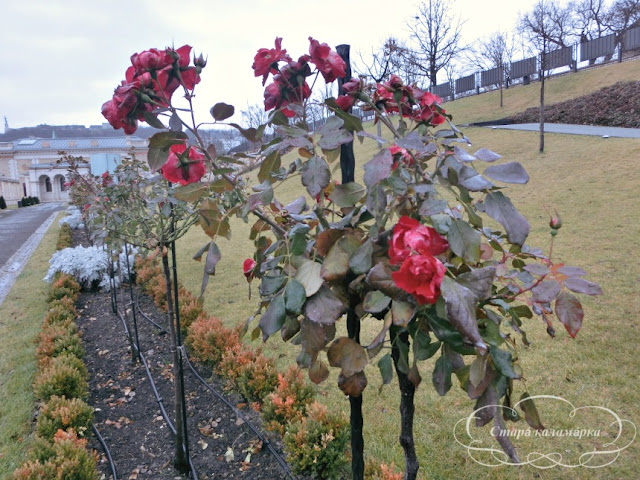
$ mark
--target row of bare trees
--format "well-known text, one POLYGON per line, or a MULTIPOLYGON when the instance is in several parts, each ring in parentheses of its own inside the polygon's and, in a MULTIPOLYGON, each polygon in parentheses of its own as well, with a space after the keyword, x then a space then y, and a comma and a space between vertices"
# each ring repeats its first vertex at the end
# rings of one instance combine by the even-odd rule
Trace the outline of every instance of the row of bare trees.
POLYGON ((407 81, 436 86, 439 75, 444 72, 451 81, 464 64, 464 70, 506 68, 517 50, 521 55, 535 55, 541 52, 590 40, 614 33, 619 40, 629 29, 640 25, 640 0, 579 0, 567 2, 556 0, 539 0, 530 11, 520 14, 514 33, 496 32, 469 45, 462 44, 463 20, 451 13, 454 0, 428 0, 421 4, 414 19, 407 22, 406 26, 410 34, 406 41, 390 36, 379 48, 372 50, 368 60, 361 54, 356 66, 360 73, 376 81, 385 80, 390 71, 402 73, 407 81))

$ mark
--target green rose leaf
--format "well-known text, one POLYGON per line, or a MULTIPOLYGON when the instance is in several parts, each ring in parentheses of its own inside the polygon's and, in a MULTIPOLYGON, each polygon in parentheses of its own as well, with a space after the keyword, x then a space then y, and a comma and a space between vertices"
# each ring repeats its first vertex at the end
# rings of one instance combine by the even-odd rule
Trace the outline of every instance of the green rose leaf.
POLYGON ((196 202, 208 191, 209 187, 206 183, 195 182, 197 183, 193 183, 179 186, 175 191, 174 196, 178 199, 187 202, 196 202))
POLYGON ((590 295, 602 295, 603 292, 601 288, 597 283, 591 282, 581 278, 577 277, 570 277, 563 282, 566 287, 574 292, 579 293, 590 295))
POLYGON ((433 369, 432 380, 433 384, 437 392, 440 396, 444 396, 451 389, 452 383, 451 379, 452 369, 450 362, 446 355, 441 355, 436 362, 434 370, 433 369))
POLYGON ((266 342, 269 337, 281 329, 285 321, 286 316, 285 305, 285 300, 283 295, 279 295, 270 302, 269 306, 265 312, 261 317, 259 321, 259 325, 263 334, 263 341, 266 342))
POLYGON ((364 184, 371 189, 374 185, 387 178, 391 174, 393 161, 392 155, 388 149, 384 149, 379 152, 369 161, 364 166, 365 173, 364 176, 364 184))
POLYGON ((481 191, 493 188, 495 185, 486 179, 472 167, 465 165, 461 169, 458 175, 458 184, 470 191, 481 191))
POLYGON ((502 158, 502 156, 488 149, 484 148, 479 150, 473 155, 478 159, 478 160, 486 162, 493 162, 501 158, 502 158))
POLYGON ((302 182, 311 196, 311 197, 315 198, 328 186, 330 179, 330 173, 329 168, 325 160, 317 156, 313 156, 303 166, 301 170, 302 182))
POLYGON ((391 299, 379 291, 375 290, 367 293, 364 300, 363 304, 363 308, 365 312, 372 313, 378 313, 386 309, 391 301, 391 299))
POLYGON ((304 286, 307 298, 314 295, 320 288, 324 282, 321 273, 322 265, 306 258, 298 269, 294 278, 304 286))
POLYGON ((500 192, 491 192, 486 195, 483 203, 483 207, 486 213, 492 218, 497 221, 505 228, 509 242, 521 246, 525 241, 529 233, 530 227, 527 221, 515 208, 509 199, 500 192))
POLYGON ((365 348, 350 338, 344 337, 338 337, 331 345, 327 352, 327 357, 331 366, 341 368, 341 374, 348 378, 358 372, 362 372, 368 363, 369 359, 365 348))
POLYGON ((288 313, 296 315, 301 313, 304 304, 306 300, 306 292, 303 285, 295 279, 291 279, 288 283, 285 290, 285 306, 288 313))
POLYGON ((525 414, 525 420, 530 426, 536 430, 540 431, 545 429, 540 419, 540 417, 534 402, 533 400, 527 392, 522 394, 522 395, 517 405, 519 406, 525 414))
POLYGON ((483 174, 491 178, 505 183, 520 184, 526 184, 529 180, 530 177, 520 163, 516 162, 513 162, 504 164, 491 166, 485 169, 483 174))
POLYGON ((231 105, 221 102, 217 103, 211 108, 210 112, 213 118, 217 121, 222 121, 232 116, 235 112, 235 108, 231 105))
POLYGON ((555 312, 558 318, 572 338, 575 338, 582 325, 582 321, 584 316, 584 312, 580 301, 573 295, 567 292, 563 292, 559 294, 555 304, 555 312))
POLYGON ((496 368, 502 375, 508 378, 517 379, 522 377, 514 371, 512 361, 512 356, 510 352, 500 349, 494 346, 490 346, 490 351, 491 357, 496 368))
POLYGON ((344 312, 346 308, 340 299, 327 286, 323 285, 313 296, 309 297, 304 306, 304 313, 307 318, 319 324, 333 325, 344 312))
POLYGON ((480 335, 476 318, 476 307, 478 300, 473 291, 451 279, 445 276, 441 285, 442 295, 445 300, 447 317, 452 325, 471 343, 481 350, 486 350, 487 346, 480 335))
POLYGON ((311 381, 316 384, 319 384, 325 381, 328 377, 330 372, 324 362, 318 359, 313 364, 310 368, 308 375, 311 381))
POLYGON ((480 256, 481 233, 474 229, 466 221, 459 219, 453 219, 450 224, 447 238, 451 249, 455 254, 470 263, 478 263, 480 256))
POLYGON ((392 381, 393 377, 392 359, 389 353, 388 353, 381 357, 377 363, 377 365, 380 371, 383 382, 383 385, 387 385, 392 381))
POLYGON ((352 255, 349 261, 349 267, 354 274, 358 275, 366 273, 371 269, 373 249, 373 242, 368 238, 352 255))
POLYGON ((333 191, 329 196, 330 200, 340 207, 352 207, 366 195, 366 188, 354 182, 350 182, 345 184, 337 185, 333 191))
POLYGON ((184 143, 188 136, 182 132, 165 131, 154 134, 149 140, 149 149, 147 159, 150 168, 152 172, 156 172, 162 168, 167 161, 170 148, 173 145, 184 143))

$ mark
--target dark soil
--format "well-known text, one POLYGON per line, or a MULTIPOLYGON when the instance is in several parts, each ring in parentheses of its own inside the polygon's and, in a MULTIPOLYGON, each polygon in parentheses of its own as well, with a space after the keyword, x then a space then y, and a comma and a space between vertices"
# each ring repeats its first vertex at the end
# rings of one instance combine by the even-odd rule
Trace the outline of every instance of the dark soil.
MULTIPOLYGON (((574 124, 640 128, 640 81, 633 82, 619 82, 615 84, 601 89, 588 95, 550 105, 545 107, 545 122, 574 124)), ((539 107, 534 107, 526 110, 505 120, 504 123, 534 123, 539 121, 539 107)))
MULTIPOLYGON (((83 292, 78 301, 79 316, 77 323, 82 333, 86 354, 84 359, 89 372, 90 384, 89 404, 95 408, 94 423, 110 450, 120 479, 165 479, 184 478, 173 466, 175 455, 175 440, 162 415, 143 366, 132 361, 131 347, 121 319, 112 312, 110 294, 103 292, 83 292)), ((185 365, 185 384, 188 414, 189 447, 198 478, 203 479, 221 478, 236 479, 276 479, 287 478, 286 473, 266 447, 245 423, 235 415, 233 411, 206 388, 185 365)), ((138 313, 136 317, 141 351, 146 358, 152 375, 170 418, 174 418, 174 399, 169 336, 162 333, 138 313)), ((157 323, 166 326, 166 315, 160 312, 149 298, 142 293, 139 298, 139 307, 157 323)), ((239 407, 253 425, 260 425, 260 417, 245 404, 240 396, 225 392, 226 397, 232 405, 239 407)), ((100 454, 99 467, 105 478, 112 479, 109 463, 97 438, 91 436, 89 445, 100 454)), ((224 391, 224 382, 197 366, 200 374, 219 392, 224 391)), ((281 444, 273 436, 263 433, 277 450, 281 452, 281 444)), ((127 288, 119 298, 119 305, 127 304, 129 293, 127 288)), ((128 322, 133 333, 131 309, 128 304, 128 322)))

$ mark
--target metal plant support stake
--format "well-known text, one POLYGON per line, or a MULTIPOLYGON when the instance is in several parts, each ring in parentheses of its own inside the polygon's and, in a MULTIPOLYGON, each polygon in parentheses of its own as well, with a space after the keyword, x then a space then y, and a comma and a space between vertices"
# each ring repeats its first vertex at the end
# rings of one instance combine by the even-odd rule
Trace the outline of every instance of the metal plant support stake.
MULTIPOLYGON (((349 396, 350 410, 351 443, 352 457, 352 479, 357 480, 364 480, 364 449, 362 403, 362 393, 357 397, 349 396)), ((341 145, 340 161, 342 177, 342 184, 354 182, 355 164, 355 159, 353 147, 353 141, 341 145)), ((355 312, 358 296, 350 298, 347 314, 347 326, 349 338, 360 344, 360 320, 355 312)), ((345 78, 338 78, 338 88, 339 95, 344 95, 343 84, 351 80, 351 70, 349 54, 350 46, 345 44, 336 46, 336 51, 346 63, 345 78)))
POLYGON ((131 276, 131 271, 129 257, 129 253, 128 244, 126 241, 124 244, 125 251, 127 272, 129 289, 130 296, 131 302, 131 307, 134 330, 135 342, 137 348, 137 352, 136 357, 139 362, 140 358, 140 346, 139 339, 135 306, 135 302, 132 283, 131 276))

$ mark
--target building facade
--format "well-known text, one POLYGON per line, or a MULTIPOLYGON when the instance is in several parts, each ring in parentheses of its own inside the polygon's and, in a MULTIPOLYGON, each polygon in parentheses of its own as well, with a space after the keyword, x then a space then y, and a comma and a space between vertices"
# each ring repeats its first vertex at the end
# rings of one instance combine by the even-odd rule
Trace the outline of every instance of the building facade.
POLYGON ((88 162, 85 171, 94 175, 100 175, 106 171, 112 172, 122 159, 135 154, 138 159, 147 161, 148 140, 134 136, 122 137, 88 138, 26 138, 9 141, 0 142, 0 193, 7 202, 16 202, 26 196, 39 197, 41 202, 66 201, 70 198, 65 184, 68 164, 62 161, 64 154, 76 157, 81 157, 88 162))

